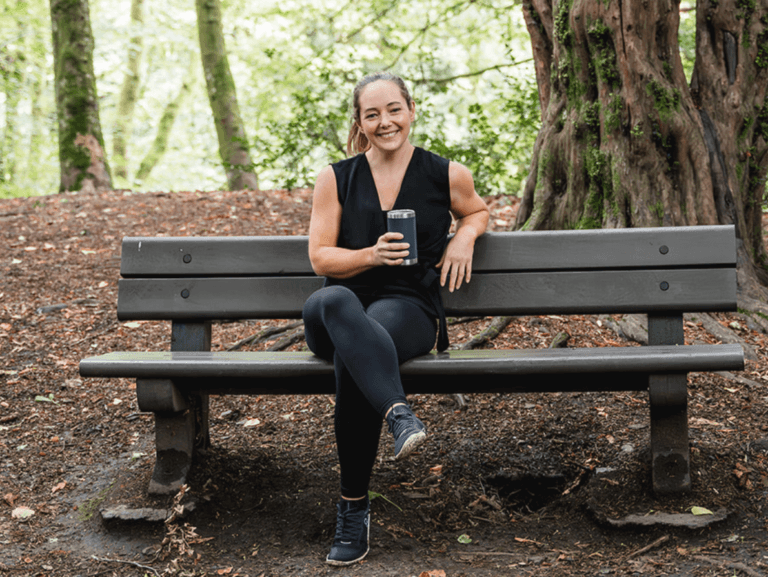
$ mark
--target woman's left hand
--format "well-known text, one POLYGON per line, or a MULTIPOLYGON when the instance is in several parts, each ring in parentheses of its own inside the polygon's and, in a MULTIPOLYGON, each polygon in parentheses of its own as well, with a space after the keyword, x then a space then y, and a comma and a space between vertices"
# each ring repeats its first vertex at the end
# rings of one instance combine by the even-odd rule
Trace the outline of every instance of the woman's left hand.
POLYGON ((441 270, 440 282, 441 286, 445 286, 448 280, 448 291, 452 292, 459 289, 463 282, 470 282, 472 270, 472 262, 474 247, 474 238, 470 241, 464 239, 461 235, 457 234, 450 241, 440 261, 435 267, 441 270))

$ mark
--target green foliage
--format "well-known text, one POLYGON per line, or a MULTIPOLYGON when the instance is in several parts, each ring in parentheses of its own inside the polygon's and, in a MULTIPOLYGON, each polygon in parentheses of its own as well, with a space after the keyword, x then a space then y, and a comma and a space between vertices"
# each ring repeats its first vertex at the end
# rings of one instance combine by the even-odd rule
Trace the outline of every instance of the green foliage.
MULTIPOLYGON (((405 77, 417 102, 417 120, 413 127, 413 142, 470 166, 480 193, 519 193, 526 179, 540 115, 529 39, 519 7, 470 0, 399 2, 388 0, 355 3, 344 0, 223 0, 223 23, 229 58, 254 163, 262 188, 312 185, 316 173, 326 164, 343 158, 349 124, 351 89, 365 73, 386 68, 405 77)), ((164 142, 165 152, 137 190, 212 189, 226 185, 202 74, 194 3, 187 0, 144 0, 144 20, 139 29, 144 45, 134 119, 128 130, 128 182, 135 176, 144 152, 152 150, 164 113, 186 81, 190 89, 164 142), (189 60, 198 68, 195 74, 189 73, 189 60)), ((54 94, 49 3, 44 0, 0 0, 0 74, 4 83, 0 97, 0 195, 54 193, 58 185, 58 131, 54 94), (8 162, 16 162, 10 179, 4 179, 8 162)), ((137 30, 130 22, 131 0, 90 0, 91 24, 95 39, 94 63, 106 152, 112 151, 112 129, 116 123, 127 54, 137 30)), ((590 24, 590 42, 597 47, 595 74, 610 84, 617 81, 604 22, 590 24)), ((570 48, 574 42, 569 20, 574 0, 558 1, 555 26, 557 41, 570 48)), ((684 66, 693 61, 695 11, 681 13, 680 43, 684 66)), ((574 104, 588 89, 577 77, 580 72, 564 53, 565 68, 561 77, 574 104)), ((602 111, 605 131, 620 129, 622 104, 616 89, 602 111)), ((601 120, 588 110, 589 123, 601 120)))
POLYGON ((681 92, 677 89, 672 89, 668 90, 662 86, 660 82, 654 79, 649 82, 646 87, 647 94, 653 98, 655 107, 662 121, 668 120, 671 116, 672 112, 678 108, 681 100, 681 92))
POLYGON ((610 30, 602 20, 597 20, 588 28, 589 46, 590 52, 592 56, 592 64, 599 80, 609 86, 612 91, 620 87, 621 81, 616 62, 616 55, 612 35, 610 30))

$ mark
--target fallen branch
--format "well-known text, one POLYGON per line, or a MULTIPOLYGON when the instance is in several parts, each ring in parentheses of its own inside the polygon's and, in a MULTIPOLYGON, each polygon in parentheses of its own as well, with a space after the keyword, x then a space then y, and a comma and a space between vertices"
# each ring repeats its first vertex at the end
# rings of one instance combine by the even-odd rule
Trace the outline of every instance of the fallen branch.
POLYGON ((489 326, 480 333, 459 347, 460 350, 469 350, 474 349, 497 337, 511 322, 514 317, 512 316, 500 316, 496 317, 493 317, 489 326))
POLYGON ((92 554, 91 558, 99 562, 124 564, 134 566, 141 569, 145 570, 150 571, 157 577, 161 577, 157 570, 149 566, 143 565, 136 562, 129 561, 117 559, 104 558, 100 558, 93 555, 92 554))
POLYGON ((765 577, 762 573, 758 572, 743 564, 738 562, 726 562, 703 556, 694 556, 694 559, 712 564, 724 568, 742 572, 752 577, 765 577))
POLYGON ((284 333, 297 327, 303 324, 301 320, 276 327, 270 327, 258 333, 249 336, 236 342, 227 349, 227 351, 232 351, 237 350, 247 345, 257 344, 267 340, 271 337, 284 333))
POLYGON ((646 546, 628 555, 625 559, 630 559, 637 556, 645 553, 655 548, 669 540, 669 535, 665 535, 646 546))

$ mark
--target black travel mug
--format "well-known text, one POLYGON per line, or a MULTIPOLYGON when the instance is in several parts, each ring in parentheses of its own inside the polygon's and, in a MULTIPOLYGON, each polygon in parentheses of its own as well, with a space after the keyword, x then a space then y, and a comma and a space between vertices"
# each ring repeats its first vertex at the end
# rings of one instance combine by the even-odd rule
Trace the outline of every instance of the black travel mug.
POLYGON ((392 210, 387 212, 387 228, 388 232, 397 232, 402 234, 403 238, 400 242, 405 242, 409 244, 409 253, 400 266, 408 266, 418 264, 417 238, 416 219, 415 211, 408 209, 401 209, 399 210, 392 210))

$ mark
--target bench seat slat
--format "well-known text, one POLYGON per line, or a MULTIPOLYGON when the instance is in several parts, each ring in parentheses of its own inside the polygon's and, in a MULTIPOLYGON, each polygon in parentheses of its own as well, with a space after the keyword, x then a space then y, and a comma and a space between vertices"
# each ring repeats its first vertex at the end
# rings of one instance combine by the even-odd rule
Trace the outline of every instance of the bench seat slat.
MULTIPOLYGON (((473 266, 476 272, 506 270, 608 269, 615 268, 709 266, 735 266, 735 228, 731 225, 711 226, 562 231, 510 232, 487 233, 477 240, 473 266)), ((311 274, 312 270, 308 257, 306 236, 280 237, 125 237, 122 246, 121 273, 123 277, 221 276, 290 274, 294 275, 311 274)))
MULTIPOLYGON (((510 376, 537 374, 571 375, 585 373, 627 373, 657 374, 677 372, 725 370, 742 370, 744 365, 742 349, 738 344, 717 345, 614 347, 573 349, 533 349, 450 351, 439 354, 432 353, 401 364, 401 374, 406 377, 439 379, 449 375, 482 380, 486 374, 510 376)), ((215 379, 226 378, 276 379, 298 377, 310 380, 314 378, 333 378, 333 365, 307 352, 279 352, 239 351, 235 352, 115 352, 82 360, 80 364, 80 375, 88 377, 112 377, 176 379, 193 378, 215 379)))
MULTIPOLYGON (((736 308, 735 269, 683 269, 677 270, 523 273, 474 274, 471 282, 452 294, 442 290, 447 315, 491 315, 632 313, 684 310, 697 312, 731 310, 736 308), (666 283, 667 289, 662 291, 662 283, 666 283)), ((323 279, 316 277, 272 277, 250 278, 220 278, 120 279, 119 284, 118 318, 122 320, 275 318, 299 318, 306 299, 323 284, 323 279)))

